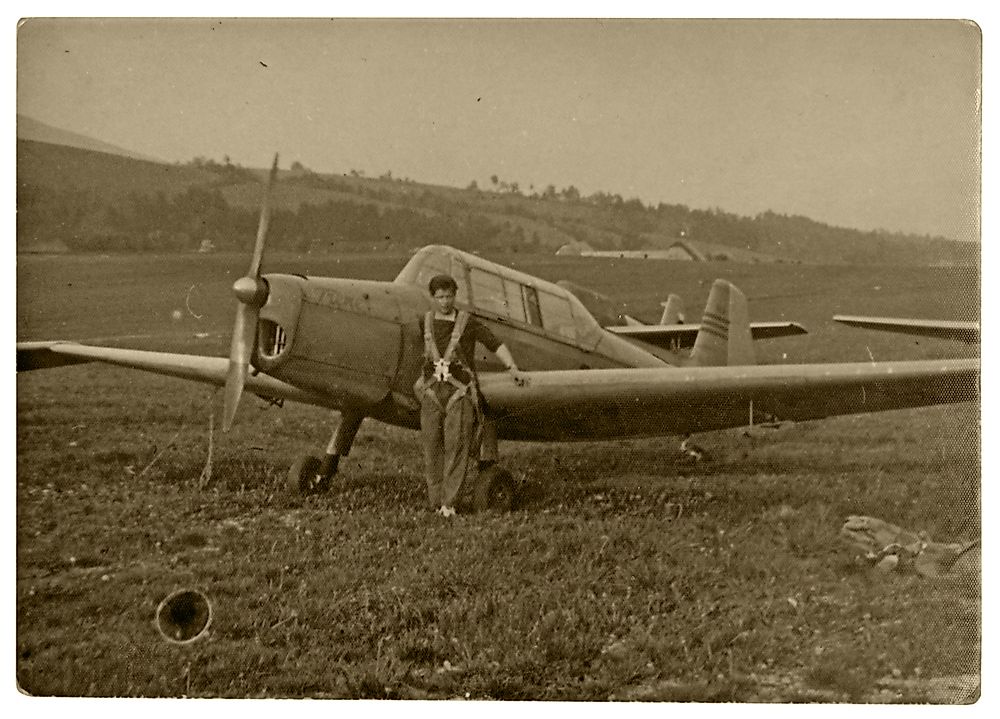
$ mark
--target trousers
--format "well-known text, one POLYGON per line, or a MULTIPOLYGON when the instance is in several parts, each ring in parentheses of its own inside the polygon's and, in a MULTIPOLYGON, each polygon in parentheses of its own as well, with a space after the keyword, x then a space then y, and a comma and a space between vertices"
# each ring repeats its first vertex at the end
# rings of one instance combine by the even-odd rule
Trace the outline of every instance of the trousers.
POLYGON ((425 463, 425 475, 429 502, 432 507, 454 506, 467 477, 475 464, 474 450, 478 449, 476 442, 476 406, 474 398, 470 392, 462 392, 461 396, 453 397, 459 389, 445 383, 435 383, 421 393, 421 434, 425 463))
POLYGON ((481 461, 497 462, 499 460, 497 427, 494 419, 484 415, 481 415, 478 429, 479 459, 481 461))

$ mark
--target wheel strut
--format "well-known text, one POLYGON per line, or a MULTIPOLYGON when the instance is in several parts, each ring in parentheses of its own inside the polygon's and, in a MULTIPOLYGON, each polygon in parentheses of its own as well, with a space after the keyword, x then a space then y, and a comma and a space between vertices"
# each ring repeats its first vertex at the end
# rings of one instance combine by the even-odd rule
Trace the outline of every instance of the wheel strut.
POLYGON ((310 480, 309 485, 313 492, 321 492, 327 490, 332 479, 337 473, 341 456, 348 455, 355 438, 365 415, 361 412, 349 410, 345 410, 341 415, 341 420, 332 434, 327 446, 325 455, 319 463, 314 475, 310 480))

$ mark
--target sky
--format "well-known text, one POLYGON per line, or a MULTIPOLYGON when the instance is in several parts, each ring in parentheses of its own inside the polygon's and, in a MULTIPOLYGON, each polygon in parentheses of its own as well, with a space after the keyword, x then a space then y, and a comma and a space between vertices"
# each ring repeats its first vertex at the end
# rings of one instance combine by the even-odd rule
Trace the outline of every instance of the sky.
POLYGON ((167 161, 185 161, 200 156, 263 168, 276 151, 286 169, 294 160, 317 172, 361 171, 446 185, 490 187, 493 175, 526 191, 575 186, 584 194, 603 191, 629 198, 751 215, 769 210, 851 228, 935 235, 968 240, 979 238, 981 35, 976 24, 954 20, 690 20, 104 19, 63 18, 23 20, 17 31, 17 113, 167 161))

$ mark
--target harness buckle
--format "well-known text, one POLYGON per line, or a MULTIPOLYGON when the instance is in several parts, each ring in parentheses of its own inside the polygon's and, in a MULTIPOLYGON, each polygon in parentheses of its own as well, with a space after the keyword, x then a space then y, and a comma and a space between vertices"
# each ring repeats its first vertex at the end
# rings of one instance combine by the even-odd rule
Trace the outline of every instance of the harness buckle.
POLYGON ((444 382, 451 380, 452 376, 450 372, 450 362, 443 358, 437 360, 433 362, 434 367, 433 376, 434 380, 444 382))

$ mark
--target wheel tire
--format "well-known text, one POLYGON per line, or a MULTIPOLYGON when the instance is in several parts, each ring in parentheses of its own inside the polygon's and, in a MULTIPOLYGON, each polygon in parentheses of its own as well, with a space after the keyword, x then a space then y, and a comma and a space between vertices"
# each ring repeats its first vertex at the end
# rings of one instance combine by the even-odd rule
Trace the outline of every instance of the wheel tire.
POLYGON ((495 465, 486 469, 477 476, 474 487, 472 498, 473 509, 478 512, 488 511, 499 512, 507 512, 512 510, 517 506, 518 490, 518 485, 508 470, 495 465))
POLYGON ((300 457, 289 469, 287 476, 287 488, 291 494, 305 496, 325 492, 329 487, 329 482, 325 481, 318 486, 314 485, 312 481, 320 469, 321 461, 318 457, 311 455, 300 457))

